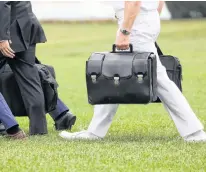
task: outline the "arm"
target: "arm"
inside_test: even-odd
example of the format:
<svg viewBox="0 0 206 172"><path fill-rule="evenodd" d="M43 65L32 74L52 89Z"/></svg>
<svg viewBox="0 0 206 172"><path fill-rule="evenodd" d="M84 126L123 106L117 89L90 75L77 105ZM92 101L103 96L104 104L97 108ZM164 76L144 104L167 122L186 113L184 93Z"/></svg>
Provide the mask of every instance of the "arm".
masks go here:
<svg viewBox="0 0 206 172"><path fill-rule="evenodd" d="M157 11L158 9L159 14L161 14L164 4L164 1L159 1L159 5Z"/></svg>
<svg viewBox="0 0 206 172"><path fill-rule="evenodd" d="M131 31L133 24L136 18L140 11L140 9L141 1L125 1L124 16L123 24L122 25L116 39L116 45L118 49L124 50L129 48L129 35Z"/></svg>
<svg viewBox="0 0 206 172"><path fill-rule="evenodd" d="M0 27L1 25L0 30L0 41L5 40L10 40L10 14L11 10L10 3L9 1L0 1Z"/></svg>
<svg viewBox="0 0 206 172"><path fill-rule="evenodd" d="M124 19L122 27L123 28L129 31L130 32L132 28L132 27L137 15L139 14L141 1L125 1L124 17Z"/></svg>

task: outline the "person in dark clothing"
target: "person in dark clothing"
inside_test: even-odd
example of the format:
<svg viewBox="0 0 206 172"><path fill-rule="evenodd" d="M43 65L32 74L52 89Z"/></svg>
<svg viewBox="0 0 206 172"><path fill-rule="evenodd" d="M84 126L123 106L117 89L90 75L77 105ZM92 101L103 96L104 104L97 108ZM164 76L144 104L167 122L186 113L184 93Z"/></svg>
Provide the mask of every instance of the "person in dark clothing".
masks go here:
<svg viewBox="0 0 206 172"><path fill-rule="evenodd" d="M36 44L40 43L44 43L47 41L45 36L44 31L35 15L32 10L32 6L30 1L0 1L0 60L6 58L13 72L22 96L25 108L30 120L30 130L29 128L30 135L43 134L48 134L47 125L45 113L45 103L43 91L41 85L40 79L37 68L34 66L35 62ZM62 128L66 129L70 128L69 120L75 118L69 113L60 113L57 117L55 112L53 112L55 123L56 129ZM76 118L76 116L74 121L75 123Z"/></svg>

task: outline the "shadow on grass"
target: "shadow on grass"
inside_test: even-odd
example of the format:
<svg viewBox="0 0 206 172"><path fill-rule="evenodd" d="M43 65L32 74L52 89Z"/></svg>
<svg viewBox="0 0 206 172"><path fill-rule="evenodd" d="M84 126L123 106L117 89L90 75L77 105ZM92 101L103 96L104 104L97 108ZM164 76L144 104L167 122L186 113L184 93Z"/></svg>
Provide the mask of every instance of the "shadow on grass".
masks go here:
<svg viewBox="0 0 206 172"><path fill-rule="evenodd" d="M106 137L104 140L104 142L108 142L106 141L112 142L110 141L115 142L148 142L146 143L151 142L168 142L177 141L181 141L181 138L175 135L170 136L160 135L148 135L132 134L128 135L127 133L127 135L111 136Z"/></svg>
<svg viewBox="0 0 206 172"><path fill-rule="evenodd" d="M148 135L138 135L133 134L129 135L120 135L116 136L114 135L108 136L103 139L97 140L80 140L82 139L76 140L65 140L62 138L58 139L64 142L68 141L73 142L82 142L90 144L92 142L100 144L104 144L119 143L139 143L159 143L164 144L174 142L180 142L184 140L180 139L182 138L175 135L168 136Z"/></svg>

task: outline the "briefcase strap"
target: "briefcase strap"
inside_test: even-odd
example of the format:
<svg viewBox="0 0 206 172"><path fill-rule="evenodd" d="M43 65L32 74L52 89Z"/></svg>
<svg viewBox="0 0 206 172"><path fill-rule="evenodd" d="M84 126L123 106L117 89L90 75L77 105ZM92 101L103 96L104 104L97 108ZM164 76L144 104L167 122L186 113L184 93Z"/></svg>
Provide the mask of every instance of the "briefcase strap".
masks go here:
<svg viewBox="0 0 206 172"><path fill-rule="evenodd" d="M2 59L1 61L0 59L0 69L1 71L3 67L7 64L7 60L6 59Z"/></svg>
<svg viewBox="0 0 206 172"><path fill-rule="evenodd" d="M35 66L34 65L28 62L27 62L24 60L20 58L14 58L22 62L31 66ZM37 59L39 58L35 57L35 64L41 64L41 62Z"/></svg>
<svg viewBox="0 0 206 172"><path fill-rule="evenodd" d="M30 63L25 61L25 60L19 58L15 58L15 60L19 60L20 61L33 67L34 65Z"/></svg>
<svg viewBox="0 0 206 172"><path fill-rule="evenodd" d="M155 47L156 45L158 55L163 55L163 53L157 43L155 41Z"/></svg>
<svg viewBox="0 0 206 172"><path fill-rule="evenodd" d="M37 57L35 57L35 63L37 64L41 64L41 63Z"/></svg>

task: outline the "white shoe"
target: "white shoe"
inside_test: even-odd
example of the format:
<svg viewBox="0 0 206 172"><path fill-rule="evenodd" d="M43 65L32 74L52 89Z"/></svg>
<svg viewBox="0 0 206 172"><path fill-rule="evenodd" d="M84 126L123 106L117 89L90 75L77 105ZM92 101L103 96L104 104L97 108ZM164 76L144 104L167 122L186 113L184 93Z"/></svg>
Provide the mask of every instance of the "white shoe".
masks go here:
<svg viewBox="0 0 206 172"><path fill-rule="evenodd" d="M65 139L70 140L96 140L101 139L101 138L95 135L90 132L86 131L82 131L73 133L70 133L66 131L63 131L59 133L59 136Z"/></svg>
<svg viewBox="0 0 206 172"><path fill-rule="evenodd" d="M184 140L187 142L206 142L206 133L202 130L199 131L194 133L190 135L185 137Z"/></svg>

